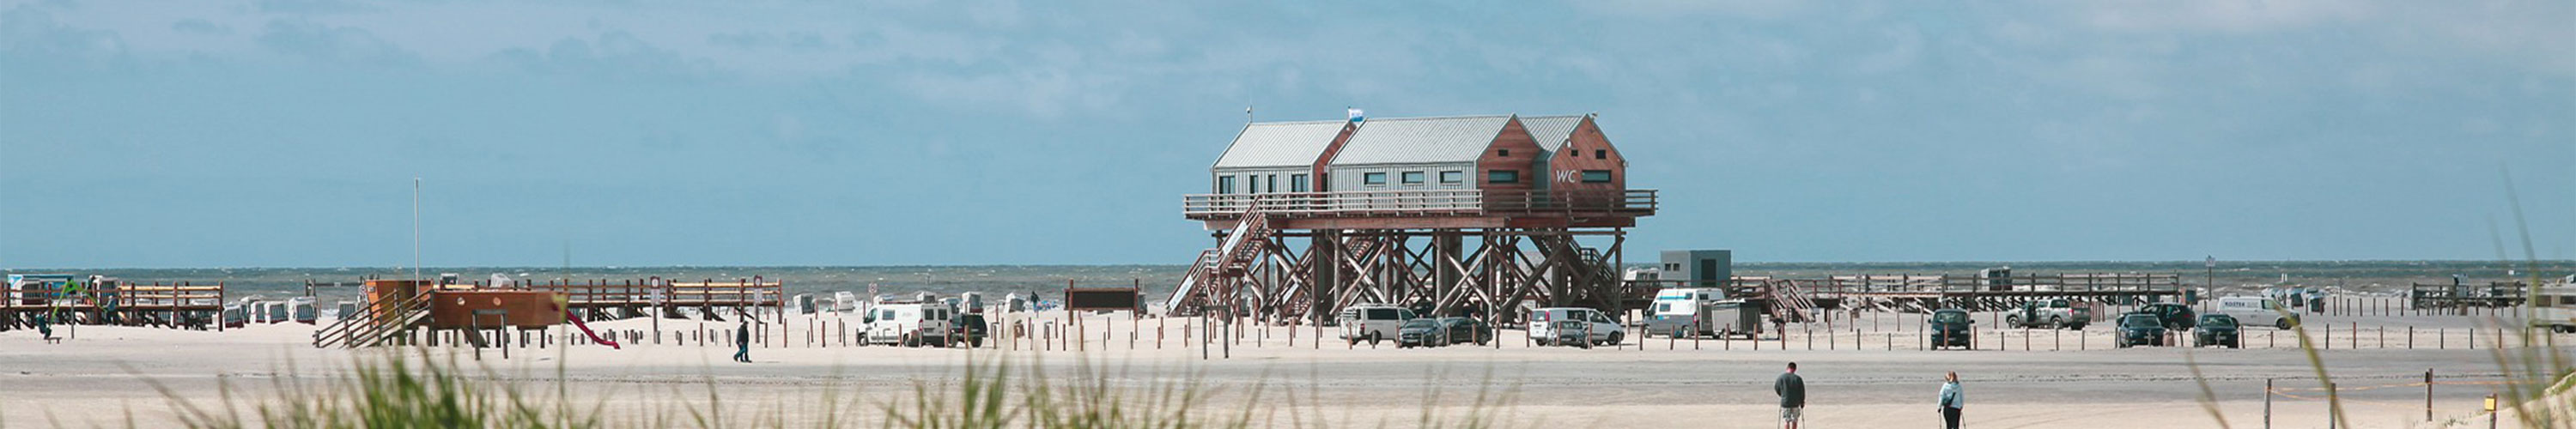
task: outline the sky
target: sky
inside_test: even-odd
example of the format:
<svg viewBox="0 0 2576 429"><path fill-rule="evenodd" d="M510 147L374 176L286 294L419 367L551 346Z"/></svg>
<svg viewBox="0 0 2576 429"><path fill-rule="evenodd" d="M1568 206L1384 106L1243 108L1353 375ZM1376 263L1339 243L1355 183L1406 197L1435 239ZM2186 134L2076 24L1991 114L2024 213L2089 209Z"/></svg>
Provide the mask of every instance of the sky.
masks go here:
<svg viewBox="0 0 2576 429"><path fill-rule="evenodd" d="M419 258L430 266L1185 264L1213 240L1179 212L1182 194L1206 192L1205 171L1249 117L1260 121L1338 119L1352 106L1377 117L1597 113L1604 132L1630 161L1630 186L1659 189L1663 209L1631 231L1631 260L1665 249L1732 248L1740 261L2264 260L2572 258L2576 241L2576 1L2154 1L1942 3L1761 1L1379 2L896 1L892 2L56 1L3 0L0 11L0 267L383 267L411 265L414 179L419 178Z"/></svg>

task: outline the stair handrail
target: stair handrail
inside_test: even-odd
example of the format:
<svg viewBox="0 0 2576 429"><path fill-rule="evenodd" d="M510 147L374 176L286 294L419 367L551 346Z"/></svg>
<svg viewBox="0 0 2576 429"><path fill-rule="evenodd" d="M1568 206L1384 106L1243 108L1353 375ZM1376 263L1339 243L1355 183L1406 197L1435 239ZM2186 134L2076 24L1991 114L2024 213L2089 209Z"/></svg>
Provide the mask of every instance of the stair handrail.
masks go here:
<svg viewBox="0 0 2576 429"><path fill-rule="evenodd" d="M385 306L371 305L361 306L358 316L342 315L339 320L314 334L314 343L317 348L326 348L335 344L350 347L359 347L354 342L362 333L372 336L386 329L389 321L398 324L409 324L408 320L386 320L388 315L395 318L424 309L428 301L424 293L399 300Z"/></svg>

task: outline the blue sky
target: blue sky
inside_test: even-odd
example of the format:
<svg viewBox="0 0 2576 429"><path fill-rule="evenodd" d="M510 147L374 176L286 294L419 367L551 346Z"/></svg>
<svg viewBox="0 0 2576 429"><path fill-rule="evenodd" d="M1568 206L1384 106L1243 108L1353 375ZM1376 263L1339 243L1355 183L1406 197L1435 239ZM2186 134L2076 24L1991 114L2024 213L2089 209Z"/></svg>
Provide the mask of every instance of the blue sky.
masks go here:
<svg viewBox="0 0 2576 429"><path fill-rule="evenodd" d="M423 259L429 265L557 265L568 242L575 265L1183 264L1210 240L1177 212L1180 195L1203 191L1204 170L1242 124L1247 103L1261 120L1337 119L1351 105L1377 116L1594 113L1632 163L1631 186L1661 189L1666 209L1637 228L1629 249L1729 248L1748 261L2475 259L2496 257L2493 227L2516 239L2504 183L2511 176L2541 258L2576 254L2576 2L2137 1L1944 4L1771 1L1389 2L487 2L466 0L376 3L321 0L138 2L0 0L0 202L0 267L395 266L409 264L411 178L424 178Z"/></svg>

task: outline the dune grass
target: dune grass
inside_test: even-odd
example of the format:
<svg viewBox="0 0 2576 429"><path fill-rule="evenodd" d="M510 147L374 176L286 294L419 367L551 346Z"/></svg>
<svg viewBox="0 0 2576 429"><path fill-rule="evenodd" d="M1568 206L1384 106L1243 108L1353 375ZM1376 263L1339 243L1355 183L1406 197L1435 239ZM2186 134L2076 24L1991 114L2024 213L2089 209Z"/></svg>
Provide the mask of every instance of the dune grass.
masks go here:
<svg viewBox="0 0 2576 429"><path fill-rule="evenodd" d="M1168 380L1129 376L1124 369L1106 367L1078 354L1072 365L1050 365L1038 354L987 353L968 356L953 374L911 382L909 389L879 390L870 396L832 376L804 400L752 401L727 399L719 393L724 382L711 377L643 395L646 405L611 413L603 398L584 405L570 395L560 362L551 381L525 381L418 347L356 357L344 373L317 377L294 370L292 362L257 397L246 397L228 381L219 381L217 401L200 405L157 381L145 380L175 408L179 425L191 428L331 428L454 427L570 428L628 427L709 429L877 426L887 428L963 429L984 428L1115 428L1384 427L1398 425L1389 421L1360 422L1348 415L1326 415L1316 387L1303 392L1273 386L1268 372L1251 386L1228 388L1210 385L1202 373L1188 372ZM1419 416L1401 426L1476 429L1513 427L1508 411L1518 388L1494 386L1490 369L1472 396L1461 394L1465 406L1447 405L1444 383L1426 383ZM1051 373L1050 367L1070 367L1071 374ZM541 393L547 382L554 384L552 395ZM1445 380L1448 370L1425 376ZM703 396L684 390L703 386ZM124 425L139 428L129 415ZM613 391L595 397L621 396Z"/></svg>

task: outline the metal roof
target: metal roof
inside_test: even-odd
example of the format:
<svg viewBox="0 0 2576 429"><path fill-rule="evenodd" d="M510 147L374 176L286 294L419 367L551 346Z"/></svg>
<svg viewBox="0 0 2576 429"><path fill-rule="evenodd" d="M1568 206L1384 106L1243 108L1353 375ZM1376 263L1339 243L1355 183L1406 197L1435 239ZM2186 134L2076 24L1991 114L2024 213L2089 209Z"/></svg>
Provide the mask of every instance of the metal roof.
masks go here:
<svg viewBox="0 0 2576 429"><path fill-rule="evenodd" d="M1521 122L1537 144L1544 152L1553 153L1564 145L1584 117L1577 115L1565 115L1561 116L1548 116L1520 117Z"/></svg>
<svg viewBox="0 0 2576 429"><path fill-rule="evenodd" d="M1248 124L1215 164L1214 168L1281 167L1299 167L1312 166L1343 129L1346 121L1307 121L1303 122L1273 122Z"/></svg>
<svg viewBox="0 0 2576 429"><path fill-rule="evenodd" d="M1512 116L1466 116L1459 117L1369 119L1364 122L1331 162L1335 165L1368 164L1470 162L1476 161L1509 121Z"/></svg>

